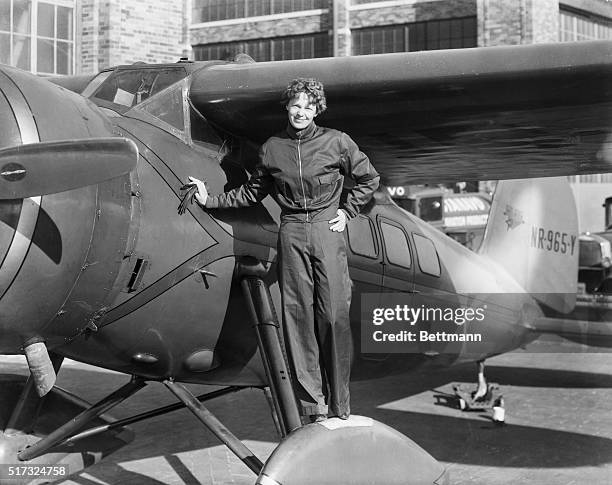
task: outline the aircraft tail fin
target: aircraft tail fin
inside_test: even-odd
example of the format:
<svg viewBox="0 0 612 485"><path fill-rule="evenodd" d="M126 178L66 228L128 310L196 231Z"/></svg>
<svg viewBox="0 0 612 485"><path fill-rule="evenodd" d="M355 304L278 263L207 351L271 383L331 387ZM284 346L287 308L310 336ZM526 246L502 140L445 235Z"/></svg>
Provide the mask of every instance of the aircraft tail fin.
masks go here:
<svg viewBox="0 0 612 485"><path fill-rule="evenodd" d="M495 192L483 241L479 252L503 267L521 286L541 303L559 312L566 313L572 310L575 304L578 262L578 218L573 194L566 177L499 181Z"/></svg>

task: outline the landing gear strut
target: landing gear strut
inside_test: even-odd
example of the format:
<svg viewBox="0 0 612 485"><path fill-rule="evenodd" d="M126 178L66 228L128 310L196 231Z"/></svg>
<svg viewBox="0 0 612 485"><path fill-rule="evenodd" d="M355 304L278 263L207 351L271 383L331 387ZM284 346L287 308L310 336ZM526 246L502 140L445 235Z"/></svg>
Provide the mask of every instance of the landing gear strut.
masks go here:
<svg viewBox="0 0 612 485"><path fill-rule="evenodd" d="M34 460L51 450L55 451L64 444L74 444L96 435L185 406L229 448L257 477L254 485L302 485L316 483L366 485L384 485L441 484L448 483L447 473L437 461L410 439L393 429L368 417L353 415L347 420L336 418L301 426L299 408L292 386L280 330L269 289L263 279L257 273L240 273L241 285L266 371L270 388L269 398L275 419L283 439L264 464L205 407L201 401L238 390L230 387L196 398L186 387L170 378L164 381L165 386L179 399L180 403L100 426L81 431L89 423L145 386L145 381L138 376L96 404L90 406L37 442L25 442L26 448L14 446L4 435L0 435L0 455L18 456L19 460ZM23 410L14 413L10 423L24 423L35 407L35 402L30 402L31 389L27 386L23 397L16 408ZM61 390L54 388L50 394ZM9 449L4 446L8 441Z"/></svg>
<svg viewBox="0 0 612 485"><path fill-rule="evenodd" d="M297 485L317 483L340 484L375 484L382 485L428 483L443 483L447 478L446 472L439 463L416 444L400 433L370 418L353 415L347 420L332 418L321 422L300 426L299 410L293 389L281 338L280 328L273 305L269 289L263 279L253 272L243 275L241 283L268 378L274 407L285 437L263 466L255 485Z"/></svg>
<svg viewBox="0 0 612 485"><path fill-rule="evenodd" d="M19 460L24 461L33 459L45 453L53 447L84 427L87 424L124 400L132 395L146 385L144 381L135 377L129 383L105 398L100 402L84 411L72 420L60 427L38 442L21 451L18 455Z"/></svg>
<svg viewBox="0 0 612 485"><path fill-rule="evenodd" d="M453 386L456 401L459 409L467 411L474 410L488 410L493 409L495 414L495 408L503 409L503 400L499 390L499 385L487 382L484 371L485 367L485 360L479 360L477 364L478 375L477 376L478 383L475 391L470 391L459 385ZM500 420L497 416L501 415L498 409L496 416L492 419L496 422Z"/></svg>
<svg viewBox="0 0 612 485"><path fill-rule="evenodd" d="M486 379L484 374L485 366L485 360L481 360L477 362L478 372L478 386L473 398L475 400L480 400L484 399L488 391L488 387Z"/></svg>

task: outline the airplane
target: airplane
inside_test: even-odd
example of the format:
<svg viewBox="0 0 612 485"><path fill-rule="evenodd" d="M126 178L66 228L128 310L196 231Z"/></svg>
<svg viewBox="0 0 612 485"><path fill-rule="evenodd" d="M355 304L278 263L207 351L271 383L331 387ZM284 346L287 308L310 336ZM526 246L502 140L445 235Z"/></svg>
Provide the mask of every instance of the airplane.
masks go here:
<svg viewBox="0 0 612 485"><path fill-rule="evenodd" d="M97 75L42 79L6 65L0 69L0 355L25 354L31 374L24 386L4 380L0 463L87 463L77 445L169 409L164 408L116 422L104 422L105 413L148 384L160 381L254 472L255 484L340 483L449 483L449 474L433 457L404 435L368 417L353 416L343 425L334 419L302 426L283 349L278 313L280 298L275 271L276 239L280 210L270 197L248 210L204 211L193 205L180 217L176 211L188 175L207 180L210 191L216 194L242 184L255 164L257 146L287 123L278 98L285 85L295 77L315 77L324 82L330 107L318 122L348 132L381 173L383 182L397 185L499 178L481 251L473 253L394 204L381 190L361 214L350 221L346 234L353 293L351 319L355 348L353 379L372 378L428 366L482 361L535 340L548 311L569 313L575 300L578 232L575 205L562 175L612 172L612 42L598 41L256 63L243 54L232 61L192 62L159 65L137 64L106 69ZM205 400L246 387L264 388L282 441L264 464L204 406ZM129 374L129 383L91 406L53 386L64 357ZM397 312L382 323L375 323L375 312L397 307L453 309L451 321L438 315L417 328L427 336L421 341L399 340L407 326ZM483 318L457 324L457 309L485 309ZM184 382L224 386L205 396L194 396ZM49 429L40 422L60 416L67 405L80 411ZM479 334L481 342L466 337Z"/></svg>

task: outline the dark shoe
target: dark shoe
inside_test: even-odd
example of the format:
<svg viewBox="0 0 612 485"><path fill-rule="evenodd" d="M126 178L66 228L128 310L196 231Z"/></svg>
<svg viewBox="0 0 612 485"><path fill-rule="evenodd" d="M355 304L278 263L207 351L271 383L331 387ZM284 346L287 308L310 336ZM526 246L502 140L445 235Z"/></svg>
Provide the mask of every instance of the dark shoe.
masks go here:
<svg viewBox="0 0 612 485"><path fill-rule="evenodd" d="M337 416L340 419L344 420L348 420L350 416L350 413L346 412L347 413L343 413Z"/></svg>
<svg viewBox="0 0 612 485"><path fill-rule="evenodd" d="M326 420L327 419L327 415L323 414L313 414L315 415L311 415L310 418L311 423L321 422Z"/></svg>

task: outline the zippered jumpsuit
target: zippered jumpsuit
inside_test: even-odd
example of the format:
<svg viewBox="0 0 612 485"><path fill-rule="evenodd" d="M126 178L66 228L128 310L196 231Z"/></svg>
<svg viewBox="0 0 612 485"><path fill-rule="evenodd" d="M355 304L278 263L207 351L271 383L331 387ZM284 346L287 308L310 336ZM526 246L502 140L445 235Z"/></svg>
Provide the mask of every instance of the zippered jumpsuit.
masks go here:
<svg viewBox="0 0 612 485"><path fill-rule="evenodd" d="M208 197L205 208L243 207L255 204L271 193L282 209L278 243L277 269L281 291L284 334L292 371L297 380L295 390L302 407L302 415L330 414L339 416L350 413L349 384L352 348L349 314L351 293L344 234L329 230L329 221L337 216L338 207L344 210L349 218L354 217L369 200L379 184L379 175L351 138L340 131L319 127L313 122L306 128L298 132L289 124L286 130L272 137L261 147L259 163L250 179L240 187L220 195ZM352 178L355 183L340 207L344 175Z"/></svg>

